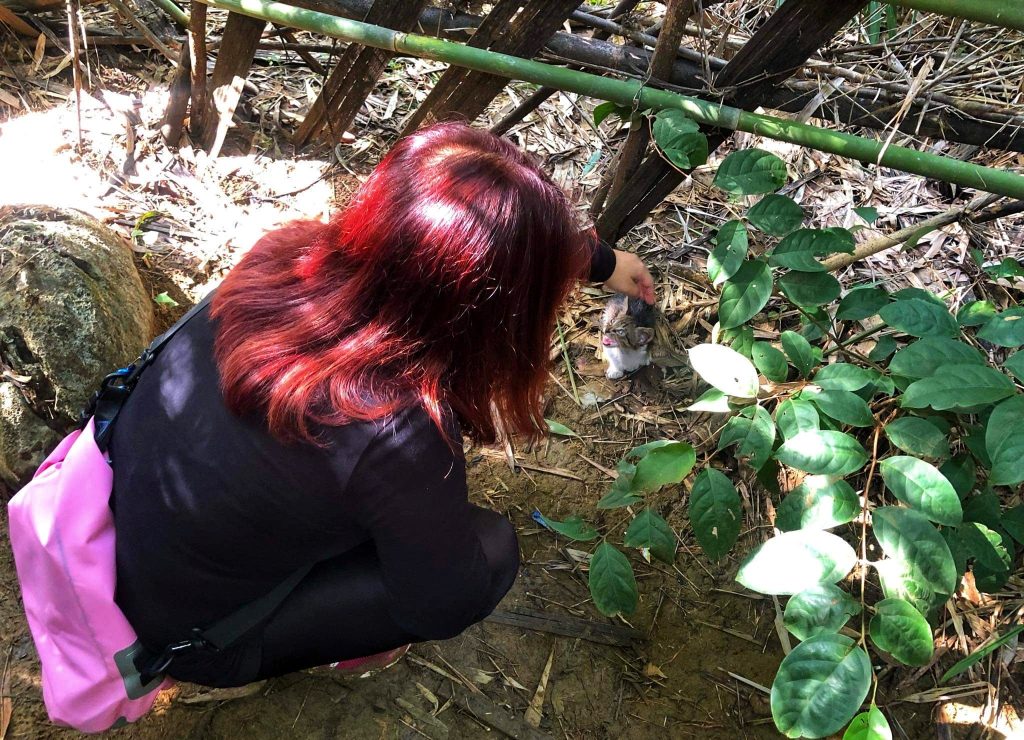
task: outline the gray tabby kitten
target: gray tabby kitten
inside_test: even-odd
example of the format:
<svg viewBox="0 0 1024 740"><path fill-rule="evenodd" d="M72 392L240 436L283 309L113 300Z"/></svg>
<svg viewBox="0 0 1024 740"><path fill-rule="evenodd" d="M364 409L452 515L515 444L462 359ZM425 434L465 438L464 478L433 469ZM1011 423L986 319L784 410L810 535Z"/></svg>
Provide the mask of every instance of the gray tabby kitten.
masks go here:
<svg viewBox="0 0 1024 740"><path fill-rule="evenodd" d="M617 379L650 363L649 347L654 337L655 315L653 307L645 303L642 299L630 298L623 294L616 294L608 302L601 321L602 344L605 357L608 361L607 378Z"/></svg>

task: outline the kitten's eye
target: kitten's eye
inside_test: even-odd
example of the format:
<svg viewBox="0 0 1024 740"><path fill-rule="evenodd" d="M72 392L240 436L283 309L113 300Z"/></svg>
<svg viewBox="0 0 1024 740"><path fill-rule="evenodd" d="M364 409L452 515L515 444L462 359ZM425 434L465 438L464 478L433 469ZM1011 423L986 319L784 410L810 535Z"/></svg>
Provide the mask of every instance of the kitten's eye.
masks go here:
<svg viewBox="0 0 1024 740"><path fill-rule="evenodd" d="M615 330L615 333L620 336L625 336L626 332L625 329L620 328Z"/></svg>

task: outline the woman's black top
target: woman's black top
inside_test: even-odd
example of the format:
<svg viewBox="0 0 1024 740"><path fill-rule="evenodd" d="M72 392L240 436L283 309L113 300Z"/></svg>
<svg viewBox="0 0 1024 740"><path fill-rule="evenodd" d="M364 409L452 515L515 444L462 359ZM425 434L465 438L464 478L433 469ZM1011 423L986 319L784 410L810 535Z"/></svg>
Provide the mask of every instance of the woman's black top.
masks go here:
<svg viewBox="0 0 1024 740"><path fill-rule="evenodd" d="M272 589L302 565L340 555L368 541L374 542L398 625L423 638L446 634L451 623L468 623L480 603L476 595L489 587L490 572L471 525L461 436L454 419L443 434L421 408L410 408L379 422L357 422L321 430L325 445L283 444L268 433L259 421L239 418L225 407L214 357L215 323L205 310L179 330L144 373L117 420L110 450L113 463L118 581L117 601L145 644L157 646L186 638L191 628L206 626ZM614 269L615 255L603 244L594 251L591 279L603 283Z"/></svg>

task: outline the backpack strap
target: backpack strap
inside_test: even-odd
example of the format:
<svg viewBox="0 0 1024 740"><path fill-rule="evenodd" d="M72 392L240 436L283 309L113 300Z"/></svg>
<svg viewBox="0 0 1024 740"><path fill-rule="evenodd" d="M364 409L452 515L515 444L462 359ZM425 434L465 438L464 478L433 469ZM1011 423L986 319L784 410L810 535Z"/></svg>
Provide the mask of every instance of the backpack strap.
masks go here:
<svg viewBox="0 0 1024 740"><path fill-rule="evenodd" d="M105 453L110 442L114 421L145 368L149 366L161 350L174 336L181 329L210 303L215 291L212 291L194 306L176 323L152 342L133 363L106 376L86 409L82 412L80 420L83 427L90 417L95 419L95 438L97 447Z"/></svg>

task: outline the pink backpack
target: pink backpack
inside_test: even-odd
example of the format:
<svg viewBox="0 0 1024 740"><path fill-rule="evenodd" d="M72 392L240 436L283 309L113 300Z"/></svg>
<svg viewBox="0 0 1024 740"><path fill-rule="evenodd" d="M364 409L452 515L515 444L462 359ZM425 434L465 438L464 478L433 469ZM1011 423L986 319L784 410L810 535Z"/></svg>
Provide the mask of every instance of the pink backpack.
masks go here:
<svg viewBox="0 0 1024 740"><path fill-rule="evenodd" d="M313 566L303 567L269 593L204 630L194 629L191 637L168 646L158 656L147 652L115 601L116 572L114 519L109 505L114 475L105 452L116 416L141 373L172 335L204 307L205 299L162 336L158 337L133 365L108 375L89 408L87 425L64 438L34 474L33 479L8 503L10 536L27 619L41 661L43 698L51 721L93 734L138 719L151 708L159 690L173 683L162 676L177 653L201 648L217 650L227 648L272 613Z"/></svg>

